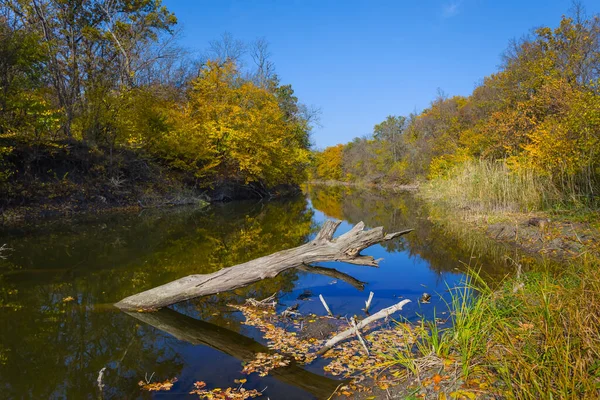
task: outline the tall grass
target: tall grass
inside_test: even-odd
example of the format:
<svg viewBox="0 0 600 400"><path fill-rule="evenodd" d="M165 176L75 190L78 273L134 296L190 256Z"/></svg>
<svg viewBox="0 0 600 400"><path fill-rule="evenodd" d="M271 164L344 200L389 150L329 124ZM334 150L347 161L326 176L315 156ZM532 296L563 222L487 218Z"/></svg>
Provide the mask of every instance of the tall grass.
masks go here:
<svg viewBox="0 0 600 400"><path fill-rule="evenodd" d="M529 171L517 173L511 171L505 162L479 161L472 160L456 166L444 177L437 178L424 185L422 192L428 198L434 200L441 200L461 209L469 209L477 211L517 211L526 212L550 208L563 203L573 196L562 191L555 185L549 177L541 176Z"/></svg>
<svg viewBox="0 0 600 400"><path fill-rule="evenodd" d="M455 378L467 382L475 377L488 383L488 390L503 398L526 399L600 399L600 264L596 261L584 260L576 265L572 265L557 276L548 272L536 273L506 280L500 290L492 290L473 274L461 288L452 291L451 307L453 326L443 331L434 326L426 331L414 330L419 336L413 345L390 351L390 359L386 366L394 364L406 366L409 372L419 374L431 364L422 361L435 355L439 361L435 367L442 365L455 372Z"/></svg>

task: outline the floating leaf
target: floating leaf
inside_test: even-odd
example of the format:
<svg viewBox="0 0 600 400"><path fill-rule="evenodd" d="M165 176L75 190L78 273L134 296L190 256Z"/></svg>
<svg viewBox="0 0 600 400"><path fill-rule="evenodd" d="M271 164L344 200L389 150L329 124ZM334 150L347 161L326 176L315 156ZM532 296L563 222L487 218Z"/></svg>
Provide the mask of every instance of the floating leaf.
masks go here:
<svg viewBox="0 0 600 400"><path fill-rule="evenodd" d="M174 378L170 379L165 380L167 381L161 382L157 382L153 383L141 381L137 383L141 388L142 390L151 391L168 391L172 388L174 383L177 382L177 378Z"/></svg>

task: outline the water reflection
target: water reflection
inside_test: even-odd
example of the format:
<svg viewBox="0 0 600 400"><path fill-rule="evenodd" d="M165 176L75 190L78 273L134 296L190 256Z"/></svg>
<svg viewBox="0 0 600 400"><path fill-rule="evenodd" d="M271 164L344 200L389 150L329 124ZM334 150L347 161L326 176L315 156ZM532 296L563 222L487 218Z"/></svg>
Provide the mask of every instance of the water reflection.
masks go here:
<svg viewBox="0 0 600 400"><path fill-rule="evenodd" d="M0 241L13 249L6 260L0 260L0 389L6 398L128 398L151 397L138 389L137 381L154 372L154 380L179 379L167 396L184 398L196 380L205 380L210 387L226 387L241 376L241 363L263 349L265 343L258 332L240 323L241 315L226 306L249 297L264 298L278 291L282 308L298 302L300 312L325 314L316 296L323 293L335 314L359 314L369 291L374 291L373 311L407 298L413 300L401 316L413 320L442 306L447 288L459 283L469 263L479 263L490 276L503 276L511 266L506 256L515 257L514 251L465 232L459 232L429 221L435 211L409 195L389 195L340 187L310 187L306 198L266 203L234 203L199 209L147 210L140 214L129 213L64 221L47 221L37 226L0 230ZM157 314L132 317L111 307L119 299L189 274L208 273L307 242L328 217L344 220L336 235L340 235L362 219L368 227L383 226L389 232L415 227L415 231L401 238L370 248L363 253L384 259L378 269L340 263L328 263L287 271L273 278L230 292L189 301ZM335 382L323 377L320 362L305 369L293 367L264 378L251 375L245 388L263 390L272 398L328 398L317 387L329 389ZM435 295L431 304L424 305L417 302L424 290ZM103 391L98 390L98 372L106 366ZM301 300L297 298L308 290L313 295Z"/></svg>
<svg viewBox="0 0 600 400"><path fill-rule="evenodd" d="M6 260L0 260L0 378L2 394L10 398L86 398L98 393L96 381L100 369L106 366L104 396L116 398L131 398L139 395L138 381L147 372L163 378L177 376L186 362L171 336L153 328L138 325L132 318L113 309L111 304L128 295L191 273L207 273L303 243L313 230L312 213L303 197L292 201L266 204L242 203L214 207L204 210L175 209L167 211L146 212L141 215L124 214L98 219L48 223L44 226L13 229L2 232L0 241L13 249ZM179 310L239 331L239 316L219 311L224 304L248 297L265 297L277 291L292 291L297 274L293 271L234 292L180 305Z"/></svg>
<svg viewBox="0 0 600 400"><path fill-rule="evenodd" d="M480 270L488 279L501 279L514 268L514 260L521 260L522 256L519 251L505 244L494 242L473 231L467 226L460 228L458 224L450 225L437 222L436 214L445 212L421 201L410 193L389 193L344 186L308 186L307 191L314 207L328 217L348 221L351 225L363 220L368 227L383 226L389 232L404 229L408 227L416 230L401 239L388 242L382 246L390 252L406 251L412 256L427 261L429 269L439 273L448 272L466 272L470 269Z"/></svg>

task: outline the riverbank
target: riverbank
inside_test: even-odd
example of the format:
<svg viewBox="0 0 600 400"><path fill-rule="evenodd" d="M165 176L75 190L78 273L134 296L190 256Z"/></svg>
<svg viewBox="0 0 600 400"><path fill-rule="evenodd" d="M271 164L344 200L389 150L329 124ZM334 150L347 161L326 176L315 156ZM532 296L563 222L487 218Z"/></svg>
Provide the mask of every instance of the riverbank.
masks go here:
<svg viewBox="0 0 600 400"><path fill-rule="evenodd" d="M469 161L453 168L447 175L435 178L422 185L418 195L426 201L442 211L439 216L442 221L464 223L496 240L505 241L531 252L560 259L569 259L586 253L598 257L600 253L597 244L600 240L600 205L596 196L586 194L577 185L566 187L547 176L512 171L506 163L493 163L482 161Z"/></svg>
<svg viewBox="0 0 600 400"><path fill-rule="evenodd" d="M465 284L464 292L452 295L452 328L445 329L436 323L430 324L419 340L423 344L405 352L392 349L390 363L404 365L413 377L413 396L429 398L448 395L453 398L598 398L600 377L597 362L600 351L600 341L595 333L600 329L599 293L600 289L600 227L598 214L590 210L517 211L508 207L486 207L477 201L464 206L433 182L422 186L416 195L432 205L430 219L452 231L472 229L496 241L503 242L550 260L542 270L522 271L520 260L514 260L516 273L511 271L499 287L488 286L474 268ZM420 366L433 357L440 360L438 370ZM460 389L445 390L442 381L461 382ZM407 388L401 388L397 398L403 398ZM438 383L434 385L432 377L438 377Z"/></svg>
<svg viewBox="0 0 600 400"><path fill-rule="evenodd" d="M519 211L517 207L488 207L457 202L446 193L439 190L438 184L427 182L417 182L405 185L361 183L334 181L311 181L309 184L331 187L337 186L394 193L411 192L431 206L432 210L428 217L433 222L445 225L454 231L471 229L494 240L520 249L529 253L558 260L567 260L579 257L584 253L600 259L600 213L591 209L558 209L550 211Z"/></svg>
<svg viewBox="0 0 600 400"><path fill-rule="evenodd" d="M260 182L254 183L239 182L231 179L222 179L209 182L199 180L189 173L174 169L141 151L124 148L113 149L106 147L91 146L79 141L44 142L37 145L15 139L0 138L0 145L12 151L0 161L0 224L12 224L44 218L61 217L88 213L95 214L117 211L190 205L203 205L209 202L224 202L236 200L274 198L296 195L301 193L297 185L282 185L267 187Z"/></svg>
<svg viewBox="0 0 600 400"><path fill-rule="evenodd" d="M396 192L414 192L419 190L420 184L417 182L410 184L385 183L381 182L380 183L368 182L353 182L335 181L329 180L325 181L317 180L312 180L307 183L309 185L338 186L355 187L359 188L372 189L388 190Z"/></svg>

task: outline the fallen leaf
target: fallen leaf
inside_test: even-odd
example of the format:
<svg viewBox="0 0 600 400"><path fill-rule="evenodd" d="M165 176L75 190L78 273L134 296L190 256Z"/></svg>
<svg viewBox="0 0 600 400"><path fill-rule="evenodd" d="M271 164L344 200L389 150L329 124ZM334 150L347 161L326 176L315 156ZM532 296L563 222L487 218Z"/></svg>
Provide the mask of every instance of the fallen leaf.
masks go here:
<svg viewBox="0 0 600 400"><path fill-rule="evenodd" d="M161 382L157 382L153 383L140 381L138 384L141 388L142 390L151 391L169 391L172 387L175 382L177 382L177 378L174 378L170 379L165 380L167 381Z"/></svg>

